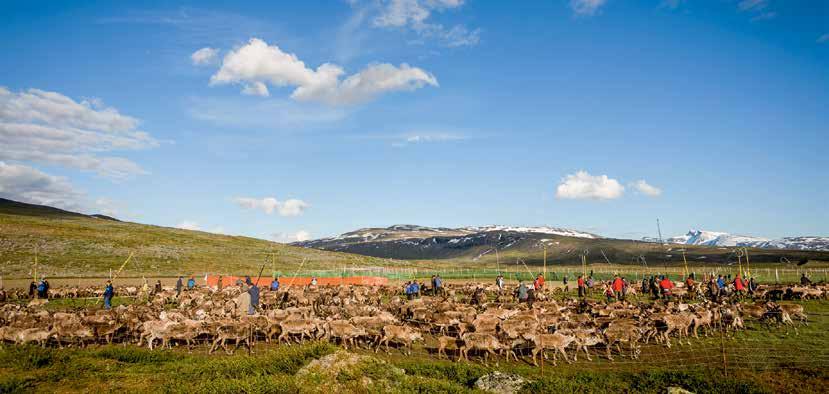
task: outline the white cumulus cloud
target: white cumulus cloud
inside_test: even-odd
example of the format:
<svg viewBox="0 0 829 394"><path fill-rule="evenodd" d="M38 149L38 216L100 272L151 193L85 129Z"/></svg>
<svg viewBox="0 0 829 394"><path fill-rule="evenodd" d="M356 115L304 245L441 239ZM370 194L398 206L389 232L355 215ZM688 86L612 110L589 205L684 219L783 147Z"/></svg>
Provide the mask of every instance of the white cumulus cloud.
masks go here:
<svg viewBox="0 0 829 394"><path fill-rule="evenodd" d="M51 206L69 210L78 210L81 206L81 201L83 197L83 193L75 189L66 178L47 174L39 170L24 165L12 164L0 161L0 198L4 198L27 203Z"/></svg>
<svg viewBox="0 0 829 394"><path fill-rule="evenodd" d="M299 230L298 232L292 233L279 232L271 234L271 237L274 241L284 243L300 242L310 240L312 235L307 231L303 230Z"/></svg>
<svg viewBox="0 0 829 394"><path fill-rule="evenodd" d="M206 47L198 50L191 54L191 60L194 65L208 65L214 63L218 58L219 50L214 48Z"/></svg>
<svg viewBox="0 0 829 394"><path fill-rule="evenodd" d="M662 195L662 190L659 188L649 184L644 180L640 180L633 182L630 186L639 192L648 196L652 197L656 197Z"/></svg>
<svg viewBox="0 0 829 394"><path fill-rule="evenodd" d="M159 142L143 131L138 130L139 120L119 113L117 109L105 106L97 99L76 101L59 93L33 89L14 93L0 86L0 160L18 161L51 164L91 171L113 178L124 178L132 175L147 173L137 164L123 157L103 156L101 152L150 148L158 146Z"/></svg>
<svg viewBox="0 0 829 394"><path fill-rule="evenodd" d="M579 171L575 174L571 174L566 176L561 180L556 189L556 197L562 199L589 199L604 200L615 199L621 197L624 191L624 187L617 180L609 178L605 175L595 176L591 175L585 171Z"/></svg>
<svg viewBox="0 0 829 394"><path fill-rule="evenodd" d="M341 79L345 74L345 70L336 64L325 63L314 69L309 68L294 54L284 52L277 45L269 45L263 40L252 38L246 45L231 51L224 58L220 68L210 79L210 85L235 84L243 84L243 93L264 96L269 94L267 85L278 87L295 87L290 97L296 100L320 102L332 105L347 105L368 101L384 93L399 91L411 91L426 86L438 86L437 78L421 69L404 63L398 66L386 63L375 63L354 74Z"/></svg>
<svg viewBox="0 0 829 394"><path fill-rule="evenodd" d="M261 210L267 214L273 214L274 212L281 216L289 217L302 215L306 209L311 205L299 199L289 199L284 201L280 201L273 197L260 198L239 197L234 200L241 207L247 209L252 209Z"/></svg>
<svg viewBox="0 0 829 394"><path fill-rule="evenodd" d="M590 16L595 15L600 8L605 5L607 0L570 0L570 6L574 14L582 16Z"/></svg>
<svg viewBox="0 0 829 394"><path fill-rule="evenodd" d="M177 228L181 229L197 231L201 231L200 225L197 222L189 220L184 220L177 224L176 227Z"/></svg>

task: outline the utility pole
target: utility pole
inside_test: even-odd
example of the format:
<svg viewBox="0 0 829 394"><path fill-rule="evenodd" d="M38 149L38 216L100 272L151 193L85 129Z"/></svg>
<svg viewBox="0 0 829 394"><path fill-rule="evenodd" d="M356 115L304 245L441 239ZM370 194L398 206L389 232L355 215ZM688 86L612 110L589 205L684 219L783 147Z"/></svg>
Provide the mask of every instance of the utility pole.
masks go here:
<svg viewBox="0 0 829 394"><path fill-rule="evenodd" d="M659 218L657 218L656 221L657 221L658 235L660 244L664 245L664 244L661 232L661 228Z"/></svg>

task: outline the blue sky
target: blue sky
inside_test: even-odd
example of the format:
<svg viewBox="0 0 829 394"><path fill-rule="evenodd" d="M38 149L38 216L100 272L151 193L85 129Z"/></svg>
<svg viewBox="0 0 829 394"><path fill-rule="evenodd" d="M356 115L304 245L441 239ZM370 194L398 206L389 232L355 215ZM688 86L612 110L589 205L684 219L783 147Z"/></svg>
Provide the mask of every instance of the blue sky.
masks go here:
<svg viewBox="0 0 829 394"><path fill-rule="evenodd" d="M817 1L746 0L674 1L574 0L512 3L469 0L357 0L349 2L121 2L5 1L0 6L0 161L0 197L110 214L133 221L281 240L332 235L360 227L408 223L436 226L501 224L562 226L628 239L656 235L655 218L661 218L664 235L678 235L695 228L761 236L829 235L829 109L829 3Z"/></svg>

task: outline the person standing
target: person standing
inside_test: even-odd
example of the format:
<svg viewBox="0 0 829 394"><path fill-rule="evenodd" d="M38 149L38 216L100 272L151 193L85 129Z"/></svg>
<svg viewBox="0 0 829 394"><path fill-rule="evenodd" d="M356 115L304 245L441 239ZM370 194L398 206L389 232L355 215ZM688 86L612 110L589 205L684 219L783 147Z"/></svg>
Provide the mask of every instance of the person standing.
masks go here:
<svg viewBox="0 0 829 394"><path fill-rule="evenodd" d="M504 278L502 274L499 274L496 279L496 284L499 289L499 293L503 292L504 288Z"/></svg>
<svg viewBox="0 0 829 394"><path fill-rule="evenodd" d="M195 288L196 284L196 282L195 280L192 276L188 279L187 284L187 291L192 290Z"/></svg>
<svg viewBox="0 0 829 394"><path fill-rule="evenodd" d="M255 283L250 286L248 292L250 295L250 303L248 309L248 314L251 315L255 314L257 309L258 309L260 296L260 289Z"/></svg>
<svg viewBox="0 0 829 394"><path fill-rule="evenodd" d="M623 282L619 275L617 275L619 274L615 275L614 280L611 282L611 286L613 290L616 299L621 300L622 296Z"/></svg>
<svg viewBox="0 0 829 394"><path fill-rule="evenodd" d="M183 279L180 275L178 278L175 286L176 290L176 295L177 297L180 296L183 286Z"/></svg>
<svg viewBox="0 0 829 394"><path fill-rule="evenodd" d="M444 295L442 283L442 279L438 273L434 281L434 291L437 296L437 294Z"/></svg>
<svg viewBox="0 0 829 394"><path fill-rule="evenodd" d="M568 275L565 273L562 280L563 284L563 290L566 295L569 291L568 280Z"/></svg>
<svg viewBox="0 0 829 394"><path fill-rule="evenodd" d="M583 299L586 295L586 284L584 279L582 275L578 275L577 281L578 293L578 297Z"/></svg>
<svg viewBox="0 0 829 394"><path fill-rule="evenodd" d="M161 293L163 289L162 290L162 285L160 281L161 280L157 280L156 284L155 285L154 293L156 294Z"/></svg>
<svg viewBox="0 0 829 394"><path fill-rule="evenodd" d="M662 290L662 294L665 299L669 299L672 294L672 290L674 286L673 282L665 276L663 275L660 283L660 287Z"/></svg>
<svg viewBox="0 0 829 394"><path fill-rule="evenodd" d="M46 299L47 297L47 286L45 282L45 279L42 279L39 283L37 287L37 292L38 298L42 299Z"/></svg>
<svg viewBox="0 0 829 394"><path fill-rule="evenodd" d="M250 312L251 302L251 296L248 285L244 283L240 283L241 292L236 299L237 309L237 315L241 317L242 316Z"/></svg>
<svg viewBox="0 0 829 394"><path fill-rule="evenodd" d="M31 281L29 286L29 290L28 294L30 299L34 299L37 293L37 284L35 281Z"/></svg>
<svg viewBox="0 0 829 394"><path fill-rule="evenodd" d="M525 285L523 281L520 281L519 284L518 288L516 290L516 294L519 301L520 302L526 302L528 298L528 289L526 285Z"/></svg>
<svg viewBox="0 0 829 394"><path fill-rule="evenodd" d="M545 280L543 274L538 274L536 280L536 284L535 289L538 293L539 292L543 289L545 284Z"/></svg>
<svg viewBox="0 0 829 394"><path fill-rule="evenodd" d="M110 279L106 283L105 289L103 294L104 302L104 308L107 310L111 309L111 303L112 299L114 296L114 288Z"/></svg>
<svg viewBox="0 0 829 394"><path fill-rule="evenodd" d="M217 291L221 292L223 289L223 275L219 275L218 277L217 286Z"/></svg>

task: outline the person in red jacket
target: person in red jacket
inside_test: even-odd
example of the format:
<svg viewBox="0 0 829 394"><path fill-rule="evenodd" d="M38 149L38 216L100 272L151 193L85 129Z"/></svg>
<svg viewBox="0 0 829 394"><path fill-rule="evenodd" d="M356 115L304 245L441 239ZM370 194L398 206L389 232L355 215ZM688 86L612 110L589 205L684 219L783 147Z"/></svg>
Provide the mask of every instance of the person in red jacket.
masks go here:
<svg viewBox="0 0 829 394"><path fill-rule="evenodd" d="M615 292L615 297L618 301L622 299L622 293L621 295L624 285L624 284L621 278L617 275L616 275L612 283L612 287L614 294Z"/></svg>
<svg viewBox="0 0 829 394"><path fill-rule="evenodd" d="M733 283L735 287L735 292L737 297L742 297L745 291L745 288L744 283L741 278L740 274L738 273L735 278L733 282Z"/></svg>
<svg viewBox="0 0 829 394"><path fill-rule="evenodd" d="M535 281L534 286L536 291L540 291L543 289L545 281L543 275L539 273Z"/></svg>
<svg viewBox="0 0 829 394"><path fill-rule="evenodd" d="M582 275L579 275L577 280L578 292L578 298L582 298L586 296L586 284L584 279Z"/></svg>
<svg viewBox="0 0 829 394"><path fill-rule="evenodd" d="M662 290L663 299L664 298L668 299L671 295L671 290L674 286L674 283L664 276L663 275L659 285Z"/></svg>

